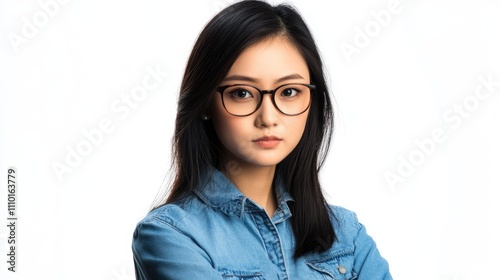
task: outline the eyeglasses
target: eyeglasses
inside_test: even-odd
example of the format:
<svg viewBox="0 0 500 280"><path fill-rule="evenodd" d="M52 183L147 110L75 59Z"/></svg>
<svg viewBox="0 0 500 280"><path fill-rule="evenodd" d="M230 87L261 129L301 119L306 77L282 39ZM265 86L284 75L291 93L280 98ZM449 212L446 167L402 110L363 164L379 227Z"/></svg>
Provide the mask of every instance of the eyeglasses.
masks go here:
<svg viewBox="0 0 500 280"><path fill-rule="evenodd" d="M273 104L277 110L286 115L293 116L304 113L309 107L311 102L311 91L316 89L315 85L295 83L281 85L273 90L261 90L253 86L242 84L229 85L218 87L217 90L221 95L223 105L227 112L232 115L241 117L250 115L257 111L261 106L264 94L271 94L271 99Z"/></svg>

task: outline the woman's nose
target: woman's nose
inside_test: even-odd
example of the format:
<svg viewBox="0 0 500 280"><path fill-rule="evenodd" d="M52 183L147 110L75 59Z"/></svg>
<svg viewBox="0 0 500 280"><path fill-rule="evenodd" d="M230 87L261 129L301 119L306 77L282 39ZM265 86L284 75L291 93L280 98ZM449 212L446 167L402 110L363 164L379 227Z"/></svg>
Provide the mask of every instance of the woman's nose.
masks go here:
<svg viewBox="0 0 500 280"><path fill-rule="evenodd" d="M259 109L257 110L255 123L257 127L268 127L277 126L279 121L279 115L280 113L274 105L272 99L272 95L268 94L264 94L263 97L262 103Z"/></svg>

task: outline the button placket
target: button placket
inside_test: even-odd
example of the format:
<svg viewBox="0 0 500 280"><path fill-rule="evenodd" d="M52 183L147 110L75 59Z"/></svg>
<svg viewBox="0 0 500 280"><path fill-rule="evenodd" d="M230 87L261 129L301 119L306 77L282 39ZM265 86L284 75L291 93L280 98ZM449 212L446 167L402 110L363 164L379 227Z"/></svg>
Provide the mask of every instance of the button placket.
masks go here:
<svg viewBox="0 0 500 280"><path fill-rule="evenodd" d="M262 209L259 211L252 211L251 214L256 226L259 231L268 255L269 260L275 264L281 271L280 276L284 280L288 279L288 275L287 268L285 263L285 259L281 242L278 231L275 225L271 220L267 213Z"/></svg>

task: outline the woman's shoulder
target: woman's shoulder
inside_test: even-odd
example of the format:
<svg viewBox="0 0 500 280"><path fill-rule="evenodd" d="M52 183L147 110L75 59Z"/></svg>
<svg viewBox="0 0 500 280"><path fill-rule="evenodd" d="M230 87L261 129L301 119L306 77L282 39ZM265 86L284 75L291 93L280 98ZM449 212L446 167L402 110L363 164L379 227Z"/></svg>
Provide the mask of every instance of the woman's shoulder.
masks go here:
<svg viewBox="0 0 500 280"><path fill-rule="evenodd" d="M198 213L196 205L193 205L192 201L186 201L182 203L167 203L156 207L148 212L145 217L140 220L137 225L138 227L143 224L152 223L159 223L166 224L171 226L176 227L192 219L192 217L196 217Z"/></svg>
<svg viewBox="0 0 500 280"><path fill-rule="evenodd" d="M328 204L329 207L334 213L337 217L345 219L357 219L356 214L355 212L351 210L338 205Z"/></svg>
<svg viewBox="0 0 500 280"><path fill-rule="evenodd" d="M341 206L329 204L328 206L332 212L333 216L331 216L332 220L332 221L346 225L355 225L359 223L357 216L357 214L353 211L349 209L345 208Z"/></svg>
<svg viewBox="0 0 500 280"><path fill-rule="evenodd" d="M353 211L337 205L331 205L330 203L329 207L331 211L330 215L335 234L338 240L344 243L352 243L356 238L362 226L358 219L357 214Z"/></svg>
<svg viewBox="0 0 500 280"><path fill-rule="evenodd" d="M334 228L336 240L331 248L318 256L313 255L307 262L310 266L315 267L323 271L328 271L332 266L337 267L337 270L333 270L332 273L338 273L339 279L392 279L387 262L380 254L374 241L367 233L363 224L359 222L356 213L343 207L334 205L329 205L332 224ZM343 278L345 277L353 277L351 278Z"/></svg>

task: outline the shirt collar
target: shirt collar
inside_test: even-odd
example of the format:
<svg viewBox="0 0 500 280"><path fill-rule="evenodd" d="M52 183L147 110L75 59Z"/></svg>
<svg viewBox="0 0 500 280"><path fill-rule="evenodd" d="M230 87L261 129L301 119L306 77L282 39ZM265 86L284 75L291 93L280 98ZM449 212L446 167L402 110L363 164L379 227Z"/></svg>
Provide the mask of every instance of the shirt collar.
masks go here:
<svg viewBox="0 0 500 280"><path fill-rule="evenodd" d="M202 181L203 183L194 191L201 200L210 207L217 209L229 215L236 215L240 218L245 212L254 211L263 211L264 209L247 197L221 172L212 166ZM286 190L281 180L275 180L275 188L277 200L277 209L273 218L274 222L285 219L291 216L291 213L287 203L294 200Z"/></svg>

